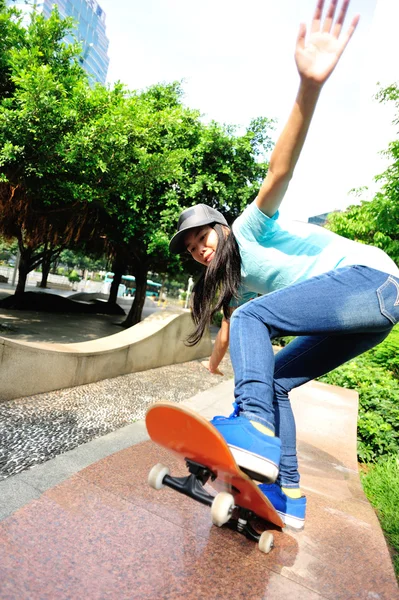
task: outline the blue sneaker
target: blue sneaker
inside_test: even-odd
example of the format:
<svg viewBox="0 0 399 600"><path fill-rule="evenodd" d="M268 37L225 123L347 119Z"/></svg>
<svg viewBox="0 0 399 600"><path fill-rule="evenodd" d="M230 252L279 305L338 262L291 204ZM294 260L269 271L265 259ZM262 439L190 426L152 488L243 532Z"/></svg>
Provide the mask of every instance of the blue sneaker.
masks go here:
<svg viewBox="0 0 399 600"><path fill-rule="evenodd" d="M281 442L279 438L266 435L257 430L248 419L239 416L238 406L234 404L235 410L230 417L215 416L210 423L219 431L226 441L238 466L248 474L253 479L260 481L274 482L278 476L281 451Z"/></svg>
<svg viewBox="0 0 399 600"><path fill-rule="evenodd" d="M278 513L285 525L294 529L299 530L304 528L306 509L306 497L304 496L297 499L290 498L283 493L279 485L272 483L274 484L261 484L257 487L264 493Z"/></svg>

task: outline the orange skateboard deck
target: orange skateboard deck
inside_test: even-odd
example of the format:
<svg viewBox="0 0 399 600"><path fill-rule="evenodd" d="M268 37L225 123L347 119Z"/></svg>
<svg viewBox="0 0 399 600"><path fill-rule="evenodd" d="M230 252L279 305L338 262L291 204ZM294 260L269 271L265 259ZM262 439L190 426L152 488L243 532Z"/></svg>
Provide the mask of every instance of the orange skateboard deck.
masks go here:
<svg viewBox="0 0 399 600"><path fill-rule="evenodd" d="M281 528L285 527L282 520L270 502L258 488L257 484L238 467L229 448L221 434L204 418L186 406L167 402L153 404L148 410L146 416L146 424L149 436L154 442L178 455L186 461L190 474L185 478L174 478L169 476L169 469L162 465L155 465L149 475L149 484L156 489L160 489L166 485L211 507L212 521L219 526L227 523L251 539L258 540L261 551L268 552L273 544L273 536L268 532L259 535L248 522L251 516L255 515ZM214 497L203 487L207 482L220 493ZM231 519L232 513L238 509L239 522Z"/></svg>

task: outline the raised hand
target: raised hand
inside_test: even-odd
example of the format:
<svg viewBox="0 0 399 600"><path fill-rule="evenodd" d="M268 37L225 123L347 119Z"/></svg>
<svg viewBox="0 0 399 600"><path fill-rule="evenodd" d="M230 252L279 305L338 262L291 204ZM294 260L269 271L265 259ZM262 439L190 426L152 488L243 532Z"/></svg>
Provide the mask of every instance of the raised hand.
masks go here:
<svg viewBox="0 0 399 600"><path fill-rule="evenodd" d="M302 80L311 82L316 85L322 86L331 74L339 60L355 30L359 21L360 15L354 17L346 33L341 33L350 0L344 0L338 18L334 21L338 0L332 0L323 24L322 15L324 0L318 0L317 5L311 26L311 31L306 41L306 25L301 23L296 46L295 58L299 74Z"/></svg>

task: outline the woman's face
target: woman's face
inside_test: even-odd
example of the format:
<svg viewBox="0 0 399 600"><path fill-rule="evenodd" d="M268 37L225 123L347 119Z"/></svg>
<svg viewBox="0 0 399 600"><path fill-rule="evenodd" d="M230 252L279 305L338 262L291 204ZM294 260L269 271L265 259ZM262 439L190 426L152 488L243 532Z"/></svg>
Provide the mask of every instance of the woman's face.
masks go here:
<svg viewBox="0 0 399 600"><path fill-rule="evenodd" d="M196 261L206 266L208 266L212 259L213 259L218 242L218 237L216 232L209 224L204 226L190 230L185 237L185 242L187 250Z"/></svg>

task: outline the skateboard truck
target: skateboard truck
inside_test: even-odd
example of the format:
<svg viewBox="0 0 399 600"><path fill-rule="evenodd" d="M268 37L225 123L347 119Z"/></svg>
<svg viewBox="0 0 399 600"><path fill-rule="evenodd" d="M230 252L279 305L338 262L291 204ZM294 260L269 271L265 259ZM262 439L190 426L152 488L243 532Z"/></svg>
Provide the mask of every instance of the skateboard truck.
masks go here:
<svg viewBox="0 0 399 600"><path fill-rule="evenodd" d="M151 478L152 470L149 476L149 483L156 489L161 489L161 487L166 486L194 499L199 502L208 506L212 506L214 496L207 492L203 487L210 478L213 482L216 478L216 475L209 468L185 458L190 475L183 477L170 477L168 468L160 469L159 474L157 469ZM155 487L152 482L160 484L160 487ZM153 469L154 470L163 465L156 465ZM155 475L159 477L159 482L156 479ZM162 481L160 478L162 473Z"/></svg>
<svg viewBox="0 0 399 600"><path fill-rule="evenodd" d="M209 468L196 462L186 458L185 461L190 474L193 474L204 486L208 480L214 481L218 476L209 469Z"/></svg>
<svg viewBox="0 0 399 600"><path fill-rule="evenodd" d="M273 547L273 534L267 530L259 534L252 525L256 525L254 519L258 518L282 528L284 523L271 503L258 487L258 483L241 470L224 438L211 423L187 406L170 402L157 403L149 407L146 414L146 422L147 430L152 441L184 460L188 469L184 477L172 477L169 468L161 464L155 465L151 470L148 477L148 485L158 490L166 486L203 504L210 507L212 524L221 527L226 524L251 540L258 541L259 549L266 554ZM209 484L218 492L208 488Z"/></svg>
<svg viewBox="0 0 399 600"><path fill-rule="evenodd" d="M253 528L249 522L249 518L251 517L253 513L247 509L239 507L239 515L237 520L232 520L227 522L226 525L231 528L236 530L240 533L244 535L249 539L253 541L259 542L261 535Z"/></svg>
<svg viewBox="0 0 399 600"><path fill-rule="evenodd" d="M158 490L166 486L203 504L211 507L212 523L218 526L226 525L231 529L237 531L251 540L258 542L261 551L268 553L273 546L273 535L268 532L259 533L250 525L249 520L253 514L250 510L235 505L233 496L226 492L221 492L214 496L207 492L203 487L209 480L214 481L218 476L207 467L189 459L185 459L190 475L183 477L170 477L168 468L161 464L155 465L149 473L148 481L151 487ZM234 509L238 509L238 519L231 519Z"/></svg>

